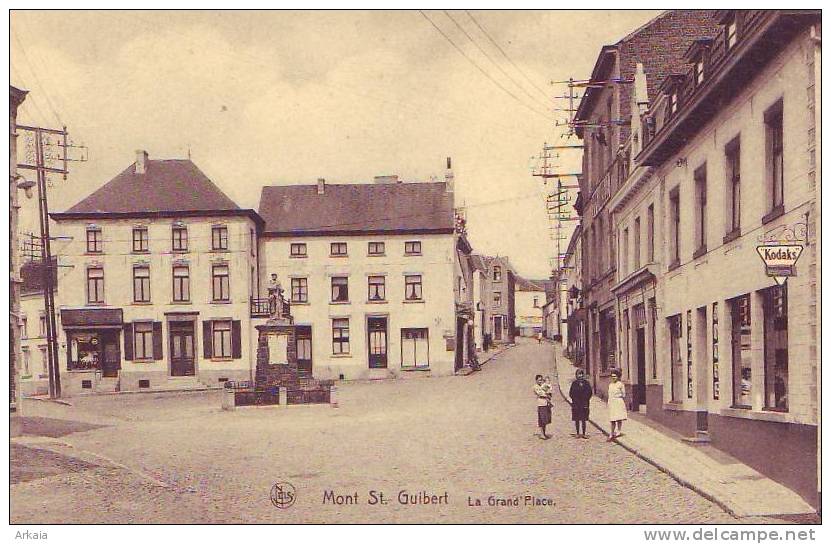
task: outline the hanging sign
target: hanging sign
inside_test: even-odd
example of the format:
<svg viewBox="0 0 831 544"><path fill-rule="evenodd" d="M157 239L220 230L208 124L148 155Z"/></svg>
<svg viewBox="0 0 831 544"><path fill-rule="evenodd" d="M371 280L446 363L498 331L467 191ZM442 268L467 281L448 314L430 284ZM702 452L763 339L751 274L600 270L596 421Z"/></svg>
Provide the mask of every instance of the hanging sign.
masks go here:
<svg viewBox="0 0 831 544"><path fill-rule="evenodd" d="M784 284L788 277L796 275L795 265L804 248L802 245L794 244L786 245L782 244L768 245L757 246L757 252L765 264L766 272L767 276L773 277L778 286Z"/></svg>

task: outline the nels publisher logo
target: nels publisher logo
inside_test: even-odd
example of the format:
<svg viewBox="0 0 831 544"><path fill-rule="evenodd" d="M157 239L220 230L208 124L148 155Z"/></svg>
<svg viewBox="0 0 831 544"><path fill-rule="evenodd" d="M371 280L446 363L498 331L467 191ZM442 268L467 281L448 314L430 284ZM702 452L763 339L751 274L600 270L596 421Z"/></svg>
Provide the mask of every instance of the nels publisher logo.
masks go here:
<svg viewBox="0 0 831 544"><path fill-rule="evenodd" d="M286 509L292 506L295 502L297 493L296 494L296 489L291 483L285 482L277 482L271 487L270 497L272 504L279 509Z"/></svg>

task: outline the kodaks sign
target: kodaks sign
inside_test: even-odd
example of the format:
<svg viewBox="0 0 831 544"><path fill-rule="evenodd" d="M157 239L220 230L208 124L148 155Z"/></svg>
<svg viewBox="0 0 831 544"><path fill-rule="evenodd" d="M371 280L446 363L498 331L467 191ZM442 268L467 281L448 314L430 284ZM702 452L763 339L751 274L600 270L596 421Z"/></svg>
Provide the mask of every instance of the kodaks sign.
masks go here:
<svg viewBox="0 0 831 544"><path fill-rule="evenodd" d="M757 247L757 252L760 256L765 264L767 276L772 277L778 285L784 284L788 277L796 275L795 265L803 250L803 245L765 245Z"/></svg>

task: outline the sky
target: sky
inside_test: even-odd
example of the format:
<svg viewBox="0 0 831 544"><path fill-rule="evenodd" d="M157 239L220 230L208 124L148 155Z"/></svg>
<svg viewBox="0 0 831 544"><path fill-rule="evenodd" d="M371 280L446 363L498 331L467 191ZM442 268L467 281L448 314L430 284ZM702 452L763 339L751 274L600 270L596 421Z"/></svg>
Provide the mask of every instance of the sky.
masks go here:
<svg viewBox="0 0 831 544"><path fill-rule="evenodd" d="M520 274L533 279L549 277L556 251L544 205L548 187L532 173L544 142L567 143L554 120L567 118L566 102L553 97L566 94L567 86L550 82L589 77L601 46L613 43L656 15L656 11L401 11L222 11L69 11L51 12L14 10L11 16L11 83L30 92L19 113L19 122L57 128L65 124L74 142L88 147L88 161L71 163L69 178L50 177L50 211L66 209L117 175L135 160L135 150L146 149L151 158L191 158L225 193L243 207L257 208L262 185L313 183L322 176L330 183L370 182L376 175L398 175L407 182L444 178L445 158L451 156L456 183L456 205L465 207L470 241L478 254L507 255ZM20 229L37 231L36 203L24 200ZM563 151L553 163L569 173L579 168L579 151Z"/></svg>

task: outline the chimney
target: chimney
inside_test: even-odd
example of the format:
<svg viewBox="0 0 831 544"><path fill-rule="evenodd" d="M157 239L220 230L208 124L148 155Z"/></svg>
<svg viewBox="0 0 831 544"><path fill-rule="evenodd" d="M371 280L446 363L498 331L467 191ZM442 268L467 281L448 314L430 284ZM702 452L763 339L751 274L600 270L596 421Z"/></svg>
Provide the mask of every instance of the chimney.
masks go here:
<svg viewBox="0 0 831 544"><path fill-rule="evenodd" d="M325 192L325 179L323 178L318 178L317 183L317 194L322 196Z"/></svg>
<svg viewBox="0 0 831 544"><path fill-rule="evenodd" d="M375 176L373 182L375 184L387 184L402 183L398 175L382 175L380 176Z"/></svg>
<svg viewBox="0 0 831 544"><path fill-rule="evenodd" d="M135 173L141 175L146 174L147 169L148 157L148 153L144 150L137 150L136 154Z"/></svg>
<svg viewBox="0 0 831 544"><path fill-rule="evenodd" d="M446 162L447 169L445 174L446 192L450 193L454 192L454 175L452 169L452 164L451 157L447 157Z"/></svg>

